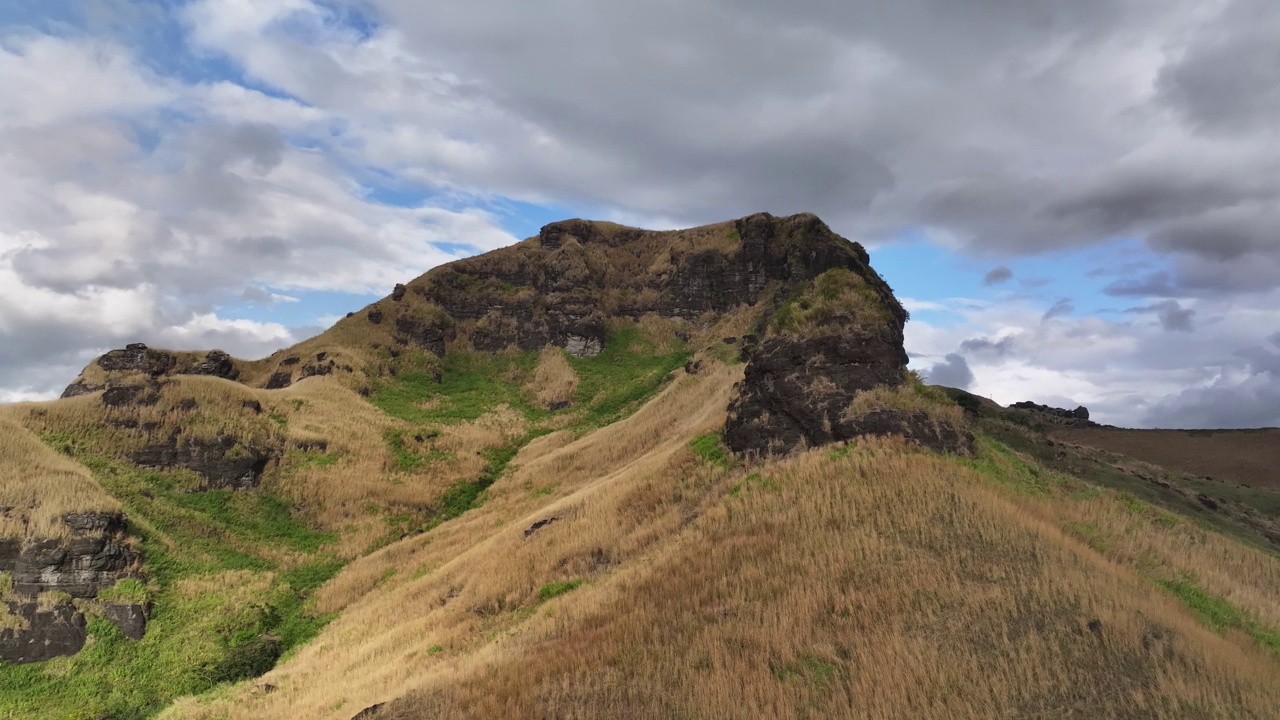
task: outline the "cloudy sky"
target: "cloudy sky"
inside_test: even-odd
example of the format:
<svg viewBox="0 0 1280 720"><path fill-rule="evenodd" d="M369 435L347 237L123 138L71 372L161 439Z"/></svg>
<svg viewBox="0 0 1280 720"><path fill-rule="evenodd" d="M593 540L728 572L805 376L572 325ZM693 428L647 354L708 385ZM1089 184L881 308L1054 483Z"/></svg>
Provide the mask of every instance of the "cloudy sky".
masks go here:
<svg viewBox="0 0 1280 720"><path fill-rule="evenodd" d="M515 242L552 220L581 215L667 229L760 212L816 212L838 232L871 247L873 262L914 313L907 337L913 368L998 400L1087 406L1103 422L1148 427L1280 425L1280 4L1272 0L901 0L893 3L841 0L654 0L614 4L579 0L366 0L6 0L0 7L0 402L54 396L95 353L133 341L178 348L220 347L253 358L303 338L440 262Z"/></svg>

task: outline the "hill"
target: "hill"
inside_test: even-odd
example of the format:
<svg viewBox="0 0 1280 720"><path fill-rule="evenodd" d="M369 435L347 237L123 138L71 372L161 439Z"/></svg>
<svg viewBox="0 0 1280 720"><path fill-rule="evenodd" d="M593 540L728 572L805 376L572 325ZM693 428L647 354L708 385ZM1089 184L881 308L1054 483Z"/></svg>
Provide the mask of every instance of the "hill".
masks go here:
<svg viewBox="0 0 1280 720"><path fill-rule="evenodd" d="M926 386L906 371L901 332L907 316L860 246L837 236L815 217L758 215L686 231L654 232L578 220L555 223L515 246L436 268L314 338L259 361L133 345L98 358L53 402L4 406L3 488L25 520L3 526L12 548L45 548L35 585L2 568L12 606L34 603L59 620L0 630L0 716L200 719L514 717L1266 717L1280 702L1280 565L1264 527L1153 484L1049 435L1030 415ZM86 532L121 557L72 597L38 583L83 570L74 518L85 512L117 520ZM12 652L56 625L80 641L45 659ZM32 492L57 478L65 493Z"/></svg>

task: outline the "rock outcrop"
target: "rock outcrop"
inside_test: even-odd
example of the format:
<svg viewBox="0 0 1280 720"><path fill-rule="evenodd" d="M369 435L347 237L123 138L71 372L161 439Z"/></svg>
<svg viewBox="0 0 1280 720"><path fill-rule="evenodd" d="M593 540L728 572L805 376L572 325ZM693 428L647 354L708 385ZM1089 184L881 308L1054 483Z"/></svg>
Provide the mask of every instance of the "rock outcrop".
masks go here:
<svg viewBox="0 0 1280 720"><path fill-rule="evenodd" d="M124 516L117 512L80 512L66 514L62 519L69 532L68 537L11 539L0 541L0 571L12 577L12 594L0 607L0 628L0 660L12 663L38 662L78 652L84 646L86 621L82 610L71 602L71 598L92 599L101 591L136 571L140 557L127 537ZM146 613L143 607L135 613L115 611L106 606L107 617L131 637L140 637L145 631Z"/></svg>
<svg viewBox="0 0 1280 720"><path fill-rule="evenodd" d="M1028 411L1062 424L1085 427L1097 426L1097 423L1090 421L1090 414L1087 408L1083 406L1079 406L1073 410L1058 408L1027 401L1010 404L1009 409Z"/></svg>
<svg viewBox="0 0 1280 720"><path fill-rule="evenodd" d="M726 446L740 454L784 454L796 448L817 446L867 435L901 435L921 445L943 451L968 453L973 438L946 420L930 417L927 412L886 407L858 413L849 412L859 394L883 387L894 388L905 383L908 357L903 347L903 329L908 316L881 277L871 269L868 256L859 245L837 238L830 244L847 248L838 265L827 256L819 261L822 272L796 290L768 321L762 341L753 336L744 342L745 374L730 405L723 437ZM738 338L726 338L725 343L736 343Z"/></svg>
<svg viewBox="0 0 1280 720"><path fill-rule="evenodd" d="M0 630L0 660L16 664L32 663L75 654L83 648L87 638L85 617L70 602L62 602L46 607L34 601L4 602L7 611L17 622L17 627Z"/></svg>
<svg viewBox="0 0 1280 720"><path fill-rule="evenodd" d="M62 518L70 532L68 538L28 538L22 541L0 542L0 572L11 572L15 591L22 595L34 596L43 592L55 591L81 598L94 597L98 591L127 575L137 562L138 554L127 540L125 520L122 514L103 512L69 513Z"/></svg>
<svg viewBox="0 0 1280 720"><path fill-rule="evenodd" d="M212 439L189 438L182 440L171 438L164 442L145 446L129 454L129 459L137 465L159 469L180 467L194 471L205 480L203 489L251 489L259 486L263 472L275 456L269 449L248 445L231 435L220 435Z"/></svg>
<svg viewBox="0 0 1280 720"><path fill-rule="evenodd" d="M782 454L802 445L816 446L856 437L856 429L841 418L858 392L884 385L902 384L907 359L900 340L889 333L888 338L871 334L855 335L833 334L807 338L772 337L767 339L749 361L737 396L730 405L730 416L724 432L725 445L736 452L772 452Z"/></svg>

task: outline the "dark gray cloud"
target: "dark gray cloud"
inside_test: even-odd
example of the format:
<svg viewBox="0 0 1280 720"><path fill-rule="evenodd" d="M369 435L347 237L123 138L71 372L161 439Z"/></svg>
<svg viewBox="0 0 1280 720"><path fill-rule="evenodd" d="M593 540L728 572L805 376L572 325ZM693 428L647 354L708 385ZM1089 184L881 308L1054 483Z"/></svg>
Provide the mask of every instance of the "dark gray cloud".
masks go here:
<svg viewBox="0 0 1280 720"><path fill-rule="evenodd" d="M1015 349L1015 336L1006 336L997 341L985 337L968 339L962 342L960 348L967 353L986 355L995 358L1001 358L1012 354Z"/></svg>
<svg viewBox="0 0 1280 720"><path fill-rule="evenodd" d="M984 285L991 286L1001 284L1011 279L1014 274L1012 270L1004 266L999 266L987 272L984 276L983 281Z"/></svg>
<svg viewBox="0 0 1280 720"><path fill-rule="evenodd" d="M1270 335L1268 339L1269 339L1272 344L1279 348L1280 348L1280 332Z"/></svg>
<svg viewBox="0 0 1280 720"><path fill-rule="evenodd" d="M1122 297L1130 296L1139 297L1169 297L1183 294L1175 286L1173 280L1168 272L1161 271L1134 278L1129 278L1118 280L1108 285L1103 291L1108 295Z"/></svg>
<svg viewBox="0 0 1280 720"><path fill-rule="evenodd" d="M1154 304L1131 309L1127 312L1156 314L1162 328L1167 331L1190 332L1194 329L1193 321L1196 314L1194 309L1183 307L1177 300L1167 300Z"/></svg>
<svg viewBox="0 0 1280 720"><path fill-rule="evenodd" d="M1042 314L1042 321L1069 314L1075 311L1074 303L1068 298L1061 298Z"/></svg>
<svg viewBox="0 0 1280 720"><path fill-rule="evenodd" d="M1186 53L1174 63L1163 67L1156 86L1169 104L1186 114L1191 121L1208 130L1220 132L1273 124L1280 113L1280 45L1275 41L1280 34L1280 13L1271 0L1240 0L1230 4L1216 20L1198 28Z"/></svg>
<svg viewBox="0 0 1280 720"><path fill-rule="evenodd" d="M1219 375L1208 385L1190 388L1160 401L1149 411L1145 419L1150 426L1185 428L1238 428L1280 426L1280 354L1261 345L1239 350L1234 354L1238 362L1225 364Z"/></svg>
<svg viewBox="0 0 1280 720"><path fill-rule="evenodd" d="M925 372L926 379L932 384L963 389L969 388L974 380L974 375L963 356L953 353L945 356L944 361L936 364Z"/></svg>

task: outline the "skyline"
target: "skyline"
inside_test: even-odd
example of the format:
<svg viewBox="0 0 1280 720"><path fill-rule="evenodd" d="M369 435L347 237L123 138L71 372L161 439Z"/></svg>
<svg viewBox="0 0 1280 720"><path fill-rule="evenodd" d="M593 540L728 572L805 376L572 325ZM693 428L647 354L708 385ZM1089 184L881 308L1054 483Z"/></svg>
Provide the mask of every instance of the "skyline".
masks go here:
<svg viewBox="0 0 1280 720"><path fill-rule="evenodd" d="M437 264L516 242L550 221L579 216L665 230L758 213L815 212L839 234L867 245L874 264L913 314L906 334L912 369L999 401L1088 406L1098 421L1137 427L1248 427L1280 423L1280 115L1280 6L1259 0L1198 3L1175 1L991 2L982 14L924 0L884 8L814 1L783 12L765 3L657 3L617 9L561 0L538 7L498 0L426 7L404 0L347 3L287 0L20 2L0 8L0 402L55 397L96 354L135 341L178 349L220 348L251 359L304 338Z"/></svg>

